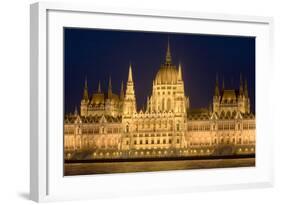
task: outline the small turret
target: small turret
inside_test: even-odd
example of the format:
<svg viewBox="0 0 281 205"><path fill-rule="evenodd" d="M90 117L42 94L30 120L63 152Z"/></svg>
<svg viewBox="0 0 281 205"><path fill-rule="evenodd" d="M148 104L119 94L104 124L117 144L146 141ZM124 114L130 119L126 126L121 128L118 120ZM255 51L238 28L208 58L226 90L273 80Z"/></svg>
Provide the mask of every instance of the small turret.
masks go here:
<svg viewBox="0 0 281 205"><path fill-rule="evenodd" d="M84 89L83 95L83 99L86 103L89 99L88 90L87 79L88 78L85 78Z"/></svg>
<svg viewBox="0 0 281 205"><path fill-rule="evenodd" d="M240 82L239 95L242 96L243 94L243 83L242 74L240 74Z"/></svg>

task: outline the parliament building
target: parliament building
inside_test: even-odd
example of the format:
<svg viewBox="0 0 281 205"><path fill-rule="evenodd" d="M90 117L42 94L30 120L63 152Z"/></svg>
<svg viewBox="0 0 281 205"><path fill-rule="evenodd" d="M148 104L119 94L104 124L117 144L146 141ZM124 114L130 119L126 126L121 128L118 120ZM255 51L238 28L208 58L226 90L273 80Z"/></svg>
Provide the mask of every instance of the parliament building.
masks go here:
<svg viewBox="0 0 281 205"><path fill-rule="evenodd" d="M221 87L217 76L211 107L207 108L195 109L190 108L190 98L186 95L181 65L176 66L172 63L169 42L165 62L160 67L155 78L152 83L152 94L147 99L145 109L137 110L134 83L133 69L130 64L125 90L122 82L120 94L113 93L110 78L107 92L102 92L99 82L97 91L89 95L88 91L87 80L85 80L83 95L79 110L75 109L74 113L64 114L64 147L66 159L88 159L147 158L193 156L203 156L246 155L255 153L255 115L251 112L247 84L240 75L240 85L238 89L226 89L223 82Z"/></svg>

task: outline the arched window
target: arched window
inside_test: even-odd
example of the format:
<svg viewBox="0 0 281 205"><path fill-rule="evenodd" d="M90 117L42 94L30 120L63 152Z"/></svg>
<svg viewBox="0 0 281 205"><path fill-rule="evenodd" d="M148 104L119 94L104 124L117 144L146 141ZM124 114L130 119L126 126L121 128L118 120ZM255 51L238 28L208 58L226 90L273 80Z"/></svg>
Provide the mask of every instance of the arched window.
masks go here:
<svg viewBox="0 0 281 205"><path fill-rule="evenodd" d="M179 131L180 127L178 122L176 126L177 131Z"/></svg>
<svg viewBox="0 0 281 205"><path fill-rule="evenodd" d="M126 131L128 134L129 130L129 125L126 125Z"/></svg>
<svg viewBox="0 0 281 205"><path fill-rule="evenodd" d="M163 97L162 102L162 111L166 110L165 109L165 99Z"/></svg>
<svg viewBox="0 0 281 205"><path fill-rule="evenodd" d="M170 111L171 109L171 100L172 99L168 98L167 103L167 110Z"/></svg>

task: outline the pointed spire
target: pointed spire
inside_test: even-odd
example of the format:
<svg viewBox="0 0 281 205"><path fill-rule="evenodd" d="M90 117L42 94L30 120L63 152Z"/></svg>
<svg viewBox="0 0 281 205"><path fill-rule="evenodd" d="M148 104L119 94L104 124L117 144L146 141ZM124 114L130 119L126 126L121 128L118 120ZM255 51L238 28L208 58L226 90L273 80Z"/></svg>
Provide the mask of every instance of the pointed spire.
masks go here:
<svg viewBox="0 0 281 205"><path fill-rule="evenodd" d="M179 64L178 74L177 79L178 81L182 81L182 73L181 64Z"/></svg>
<svg viewBox="0 0 281 205"><path fill-rule="evenodd" d="M121 85L120 98L122 101L124 98L124 93L123 82L122 80Z"/></svg>
<svg viewBox="0 0 281 205"><path fill-rule="evenodd" d="M224 78L223 76L222 86L222 90L226 89L225 88L225 83Z"/></svg>
<svg viewBox="0 0 281 205"><path fill-rule="evenodd" d="M101 93L101 85L99 80L98 87L98 93Z"/></svg>
<svg viewBox="0 0 281 205"><path fill-rule="evenodd" d="M245 78L244 89L244 94L247 99L248 97L248 92L247 81Z"/></svg>
<svg viewBox="0 0 281 205"><path fill-rule="evenodd" d="M240 83L239 94L242 95L243 95L243 82L242 75L240 72Z"/></svg>
<svg viewBox="0 0 281 205"><path fill-rule="evenodd" d="M218 74L216 74L216 78L215 91L215 96L219 96L219 83Z"/></svg>
<svg viewBox="0 0 281 205"><path fill-rule="evenodd" d="M108 96L110 97L112 94L112 88L111 81L111 77L109 77L109 81L108 90Z"/></svg>
<svg viewBox="0 0 281 205"><path fill-rule="evenodd" d="M169 65L170 65L172 61L171 56L170 48L170 44L169 35L168 38L168 43L166 57L166 64Z"/></svg>
<svg viewBox="0 0 281 205"><path fill-rule="evenodd" d="M132 74L132 67L130 62L129 71L128 78L128 82L132 82L133 81Z"/></svg>
<svg viewBox="0 0 281 205"><path fill-rule="evenodd" d="M87 77L85 77L84 89L83 96L83 100L87 100L86 101L89 99L88 94L88 88L87 81Z"/></svg>

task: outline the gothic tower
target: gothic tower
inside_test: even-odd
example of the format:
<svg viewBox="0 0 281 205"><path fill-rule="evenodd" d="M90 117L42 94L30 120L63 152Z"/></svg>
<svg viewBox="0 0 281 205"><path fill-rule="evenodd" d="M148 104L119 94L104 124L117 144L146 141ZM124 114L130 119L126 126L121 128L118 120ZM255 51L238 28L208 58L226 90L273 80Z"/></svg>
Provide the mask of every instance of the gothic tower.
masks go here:
<svg viewBox="0 0 281 205"><path fill-rule="evenodd" d="M123 119L133 118L132 117L135 112L136 114L136 101L135 97L134 84L132 74L132 67L130 64L129 69L129 71L127 85L124 99L123 110Z"/></svg>

